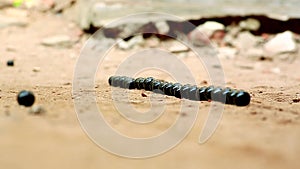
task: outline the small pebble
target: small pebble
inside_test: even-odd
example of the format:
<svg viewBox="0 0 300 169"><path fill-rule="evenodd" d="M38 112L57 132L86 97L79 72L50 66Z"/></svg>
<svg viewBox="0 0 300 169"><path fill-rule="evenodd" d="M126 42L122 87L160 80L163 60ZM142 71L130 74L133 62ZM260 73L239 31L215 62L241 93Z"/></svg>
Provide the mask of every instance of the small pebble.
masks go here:
<svg viewBox="0 0 300 169"><path fill-rule="evenodd" d="M41 68L40 70L40 67L34 67L32 71L35 72L40 72Z"/></svg>
<svg viewBox="0 0 300 169"><path fill-rule="evenodd" d="M205 80L204 80L200 82L202 83L200 84L206 85L209 83Z"/></svg>
<svg viewBox="0 0 300 169"><path fill-rule="evenodd" d="M261 119L262 121L266 121L267 119L267 117L262 117Z"/></svg>
<svg viewBox="0 0 300 169"><path fill-rule="evenodd" d="M44 108L43 107L39 105L34 105L36 106L32 106L29 111L29 114L36 115L41 115L45 113L46 112Z"/></svg>
<svg viewBox="0 0 300 169"><path fill-rule="evenodd" d="M7 66L14 66L14 60L8 60L7 62Z"/></svg>
<svg viewBox="0 0 300 169"><path fill-rule="evenodd" d="M295 98L292 100L295 104L296 103L300 102L300 98Z"/></svg>
<svg viewBox="0 0 300 169"><path fill-rule="evenodd" d="M69 82L65 82L67 83L63 83L63 85L68 86L72 84ZM98 88L99 86L98 87L96 86L95 88Z"/></svg>
<svg viewBox="0 0 300 169"><path fill-rule="evenodd" d="M7 46L6 49L6 51L11 52L15 52L17 50L12 46Z"/></svg>

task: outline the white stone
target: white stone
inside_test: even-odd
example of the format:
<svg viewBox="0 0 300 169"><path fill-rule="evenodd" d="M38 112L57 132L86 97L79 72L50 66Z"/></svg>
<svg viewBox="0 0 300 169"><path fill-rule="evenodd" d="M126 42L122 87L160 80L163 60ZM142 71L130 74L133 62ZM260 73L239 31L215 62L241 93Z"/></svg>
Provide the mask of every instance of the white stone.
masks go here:
<svg viewBox="0 0 300 169"><path fill-rule="evenodd" d="M66 35L57 35L55 36L49 37L42 40L41 44L45 46L64 47L70 47L72 46L74 42L72 40L70 36Z"/></svg>
<svg viewBox="0 0 300 169"><path fill-rule="evenodd" d="M183 44L179 42L175 41L177 42L174 42L170 48L168 50L173 53L175 53L188 52L189 50L189 48Z"/></svg>
<svg viewBox="0 0 300 169"><path fill-rule="evenodd" d="M209 38L215 31L220 30L224 30L225 28L226 27L222 24L217 22L212 21L209 21L205 22L205 23L201 25L196 28L197 29L208 36Z"/></svg>
<svg viewBox="0 0 300 169"><path fill-rule="evenodd" d="M264 50L266 54L270 55L274 55L282 53L290 52L294 52L297 50L296 43L293 37L293 33L289 31L285 31L285 32L278 34L272 39L265 44L264 46Z"/></svg>
<svg viewBox="0 0 300 169"><path fill-rule="evenodd" d="M143 36L141 35L137 35L139 36L136 36L127 41L122 40L124 39L120 39L116 40L118 41L117 45L120 49L127 50L132 48L136 45L140 44L144 42Z"/></svg>
<svg viewBox="0 0 300 169"><path fill-rule="evenodd" d="M283 21L287 21L291 18L287 15L286 15L275 13L268 13L267 16L272 19Z"/></svg>
<svg viewBox="0 0 300 169"><path fill-rule="evenodd" d="M147 47L151 48L155 48L159 47L160 43L160 40L156 37L150 37L152 38L147 38L145 41L144 45L147 49Z"/></svg>
<svg viewBox="0 0 300 169"><path fill-rule="evenodd" d="M275 74L280 74L281 73L281 69L277 67L273 68L272 67L271 72Z"/></svg>
<svg viewBox="0 0 300 169"><path fill-rule="evenodd" d="M17 51L16 47L12 46L7 46L6 49L6 51L10 52L14 52Z"/></svg>
<svg viewBox="0 0 300 169"><path fill-rule="evenodd" d="M46 113L46 111L42 106L38 105L36 105L32 106L29 110L29 114L34 115L42 115Z"/></svg>
<svg viewBox="0 0 300 169"><path fill-rule="evenodd" d="M170 29L168 24L164 21L158 21L160 22L156 22L155 25L158 30L159 33L163 35L164 35L168 33Z"/></svg>

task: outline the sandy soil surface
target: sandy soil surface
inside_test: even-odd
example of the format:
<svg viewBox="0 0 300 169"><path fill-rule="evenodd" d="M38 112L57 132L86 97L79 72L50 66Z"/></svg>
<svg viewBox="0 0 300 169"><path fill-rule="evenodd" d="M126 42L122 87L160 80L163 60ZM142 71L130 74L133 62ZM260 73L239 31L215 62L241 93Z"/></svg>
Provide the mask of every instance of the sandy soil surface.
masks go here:
<svg viewBox="0 0 300 169"><path fill-rule="evenodd" d="M233 60L225 59L221 60L228 86L246 90L250 92L252 96L251 104L246 107L238 107L226 105L221 121L214 135L204 144L198 145L198 138L208 114L210 103L200 103L199 115L193 129L183 142L170 151L160 156L140 160L123 158L111 154L101 149L89 139L82 129L76 115L72 98L72 81L74 69L81 48L84 44L84 39L68 49L40 46L41 39L58 34L66 34L76 38L79 30L76 26L60 17L47 14L37 14L33 13L30 17L30 24L26 27L9 27L0 29L1 46L0 51L0 84L0 166L7 169L64 168L80 169L105 168L205 168L209 169L216 168L235 168L280 169L284 168L293 169L299 168L300 138L300 103L294 103L293 100L300 91L300 73L297 68L300 64L299 58L292 62L277 59L261 61L245 59L241 57ZM99 72L96 80L97 84L96 91L99 105L104 111L105 118L115 128L125 134L142 137L158 134L171 125L173 120L178 116L178 105L182 101L169 97L163 97L168 107L159 121L147 126L141 126L128 122L119 115L113 106L110 94L111 89L107 83L107 78L114 73L119 63L127 56L129 52L115 50L109 55L113 56L102 65L105 72ZM46 115L36 116L30 115L27 108L19 106L16 100L17 93L24 89L34 91L37 99L35 105L41 105L46 111ZM199 85L205 80L209 81L196 57L190 56L182 59L191 69ZM141 91L130 91L134 105L138 109L143 110L149 108L149 98L141 96ZM15 67L7 67L5 62L10 59L15 59ZM279 74L271 70L276 67L281 69ZM33 67L40 67L40 72L34 72Z"/></svg>

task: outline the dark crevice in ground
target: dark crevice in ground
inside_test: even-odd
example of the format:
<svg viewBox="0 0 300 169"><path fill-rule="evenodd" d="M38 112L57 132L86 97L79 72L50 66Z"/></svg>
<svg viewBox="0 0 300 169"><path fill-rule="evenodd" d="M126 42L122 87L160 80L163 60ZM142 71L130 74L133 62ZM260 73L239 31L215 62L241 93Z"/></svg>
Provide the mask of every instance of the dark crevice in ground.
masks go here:
<svg viewBox="0 0 300 169"><path fill-rule="evenodd" d="M260 23L260 28L255 31L249 31L255 35L261 35L265 33L270 34L275 34L283 32L289 30L295 33L300 34L300 19L292 18L285 21L270 18L264 15L249 15L245 16L233 16L211 17L189 20L182 22L170 21L166 21L170 29L167 35L159 35L158 30L154 23L150 22L141 27L137 33L146 32L154 32L152 33L147 33L143 34L144 38L149 38L147 37L155 36L162 40L169 39L168 36L175 38L178 32L183 32L181 33L187 34L195 29L194 28L208 21L213 21L221 23L225 26L236 26L242 21L252 18L258 20ZM117 28L107 28L109 29L104 29L104 33L107 38L117 38L122 31ZM83 31L87 33L92 34L96 32L99 28L91 25L89 29ZM126 41L132 38L132 37L125 38Z"/></svg>
<svg viewBox="0 0 300 169"><path fill-rule="evenodd" d="M232 25L236 25L241 21L251 18L256 19L260 22L261 26L260 27L257 31L253 31L251 32L255 35L260 35L264 33L275 34L283 32L287 30L289 30L295 33L300 34L300 19L292 18L286 21L283 21L270 18L264 15L250 15L246 16L229 16L210 18L203 18L195 20L188 20L196 26L200 25L207 21L215 21L221 23L226 26Z"/></svg>

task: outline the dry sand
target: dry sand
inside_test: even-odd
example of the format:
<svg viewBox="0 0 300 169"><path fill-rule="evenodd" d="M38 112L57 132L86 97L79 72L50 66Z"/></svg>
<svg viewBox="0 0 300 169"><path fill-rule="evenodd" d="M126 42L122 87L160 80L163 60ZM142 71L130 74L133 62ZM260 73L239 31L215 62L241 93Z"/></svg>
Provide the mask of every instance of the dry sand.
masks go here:
<svg viewBox="0 0 300 169"><path fill-rule="evenodd" d="M225 111L216 132L205 144L198 145L198 138L208 114L210 103L201 103L197 120L192 130L183 142L167 153L151 158L139 160L119 157L105 151L100 148L89 139L80 126L75 111L72 98L72 81L74 69L80 50L84 46L84 41L78 43L69 49L63 49L47 47L40 45L41 39L58 34L67 34L75 37L79 30L69 22L59 17L46 14L35 14L30 17L30 23L28 27L9 27L0 29L1 46L0 51L1 74L0 79L0 166L5 169L70 168L74 169L111 168L184 168L188 169L197 168L213 169L218 168L280 169L284 168L293 169L299 169L300 140L300 103L293 103L293 99L300 90L300 73L297 68L300 64L299 58L292 62L278 60L270 61L255 61L239 57L234 60L221 59L228 86L246 90L250 92L252 96L251 104L246 107L225 106ZM104 111L105 118L115 128L125 134L141 137L158 134L166 129L178 115L178 105L182 101L168 97L163 97L166 101L168 107L159 121L149 126L141 126L129 123L120 116L113 107L110 95L111 88L107 85L107 78L114 73L119 63L127 56L128 52L115 50L111 53L112 59L106 61L103 67L104 72L99 72L96 81L98 86L96 90L99 105ZM42 105L46 111L46 115L34 116L28 114L28 109L18 105L16 98L17 93L23 89L34 91L37 99L35 105ZM209 81L196 57L181 58L191 69L199 85L204 80ZM141 96L141 91L131 91L132 101L137 109L143 110L149 108L149 99ZM5 62L10 59L15 59L15 67L7 67ZM275 73L270 70L275 67L280 68L281 73ZM33 67L40 67L40 72L33 72ZM244 65L250 65L251 69L240 68ZM13 52L6 48L14 48ZM184 115L188 116L188 112Z"/></svg>

